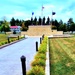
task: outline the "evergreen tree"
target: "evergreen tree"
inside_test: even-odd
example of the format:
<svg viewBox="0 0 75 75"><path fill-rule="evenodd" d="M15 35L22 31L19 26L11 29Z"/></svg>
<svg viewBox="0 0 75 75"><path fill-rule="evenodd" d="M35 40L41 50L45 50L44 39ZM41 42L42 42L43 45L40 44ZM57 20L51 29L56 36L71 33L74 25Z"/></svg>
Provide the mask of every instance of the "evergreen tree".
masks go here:
<svg viewBox="0 0 75 75"><path fill-rule="evenodd" d="M75 31L75 23L71 23L70 27L70 31L73 31L71 32Z"/></svg>
<svg viewBox="0 0 75 75"><path fill-rule="evenodd" d="M25 23L25 27L29 28L28 27L30 24L31 26L31 21L30 20L26 20Z"/></svg>
<svg viewBox="0 0 75 75"><path fill-rule="evenodd" d="M69 18L68 23L70 26L73 22L74 24L73 19L73 18Z"/></svg>
<svg viewBox="0 0 75 75"><path fill-rule="evenodd" d="M45 25L45 17L43 17L43 19L42 24Z"/></svg>
<svg viewBox="0 0 75 75"><path fill-rule="evenodd" d="M37 18L35 16L34 20L34 24L35 26L37 22Z"/></svg>
<svg viewBox="0 0 75 75"><path fill-rule="evenodd" d="M56 20L55 19L54 25L56 26L57 30L59 30L59 26L60 26L58 21Z"/></svg>
<svg viewBox="0 0 75 75"><path fill-rule="evenodd" d="M19 19L16 19L15 21L15 25L20 26L20 22Z"/></svg>
<svg viewBox="0 0 75 75"><path fill-rule="evenodd" d="M31 17L30 25L33 25L33 18Z"/></svg>
<svg viewBox="0 0 75 75"><path fill-rule="evenodd" d="M50 23L50 18L48 16L46 23L46 25L49 25Z"/></svg>
<svg viewBox="0 0 75 75"><path fill-rule="evenodd" d="M40 16L39 18L38 23L38 25L41 25L42 20Z"/></svg>
<svg viewBox="0 0 75 75"><path fill-rule="evenodd" d="M63 25L63 21L61 19L59 22L60 25Z"/></svg>
<svg viewBox="0 0 75 75"><path fill-rule="evenodd" d="M10 22L11 26L15 26L16 24L15 23L15 19L13 17Z"/></svg>
<svg viewBox="0 0 75 75"><path fill-rule="evenodd" d="M66 23L63 24L59 26L59 30L65 32L67 31Z"/></svg>
<svg viewBox="0 0 75 75"><path fill-rule="evenodd" d="M67 31L70 31L72 29L70 28L72 24L73 22L74 24L73 19L74 18L69 18L68 22L67 23Z"/></svg>

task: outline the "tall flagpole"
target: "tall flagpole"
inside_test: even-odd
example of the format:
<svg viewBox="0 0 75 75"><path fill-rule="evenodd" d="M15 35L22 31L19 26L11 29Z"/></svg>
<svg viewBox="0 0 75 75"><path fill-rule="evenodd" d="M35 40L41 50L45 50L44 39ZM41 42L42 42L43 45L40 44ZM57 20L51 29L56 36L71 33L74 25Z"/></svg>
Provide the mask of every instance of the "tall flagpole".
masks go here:
<svg viewBox="0 0 75 75"><path fill-rule="evenodd" d="M33 14L32 16L32 26L33 24Z"/></svg>
<svg viewBox="0 0 75 75"><path fill-rule="evenodd" d="M52 29L52 24L53 20L52 22L53 18L53 15L57 14L56 13L52 11L51 20L51 31Z"/></svg>
<svg viewBox="0 0 75 75"><path fill-rule="evenodd" d="M42 26L42 21L43 11L41 7L41 9L41 24Z"/></svg>
<svg viewBox="0 0 75 75"><path fill-rule="evenodd" d="M43 10L44 8L42 4L41 15L41 26L43 22Z"/></svg>
<svg viewBox="0 0 75 75"><path fill-rule="evenodd" d="M51 12L51 14L51 31L52 29L52 22L53 16ZM52 10L52 12L53 12L53 11Z"/></svg>
<svg viewBox="0 0 75 75"><path fill-rule="evenodd" d="M34 12L32 12L32 26L33 24L33 18Z"/></svg>

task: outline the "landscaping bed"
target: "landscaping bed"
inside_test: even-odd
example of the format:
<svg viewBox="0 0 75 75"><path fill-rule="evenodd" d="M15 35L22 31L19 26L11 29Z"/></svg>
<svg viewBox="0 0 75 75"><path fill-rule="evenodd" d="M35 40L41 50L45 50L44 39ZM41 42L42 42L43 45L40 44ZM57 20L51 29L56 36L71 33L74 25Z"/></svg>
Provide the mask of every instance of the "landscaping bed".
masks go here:
<svg viewBox="0 0 75 75"><path fill-rule="evenodd" d="M37 53L34 58L34 59L31 64L32 67L30 71L27 72L27 75L45 75L45 68L46 62L46 58L47 44L47 37L45 37L42 41L42 43L41 43Z"/></svg>
<svg viewBox="0 0 75 75"><path fill-rule="evenodd" d="M54 38L49 40L50 42L50 71L51 75L75 75L75 37L71 37L73 38Z"/></svg>
<svg viewBox="0 0 75 75"><path fill-rule="evenodd" d="M19 36L15 37L8 37L10 35L6 34L0 34L0 46L2 46L9 43L10 42L11 43L20 39L25 38L23 36L21 37L22 36L17 37ZM8 43L8 38L9 38L9 42Z"/></svg>

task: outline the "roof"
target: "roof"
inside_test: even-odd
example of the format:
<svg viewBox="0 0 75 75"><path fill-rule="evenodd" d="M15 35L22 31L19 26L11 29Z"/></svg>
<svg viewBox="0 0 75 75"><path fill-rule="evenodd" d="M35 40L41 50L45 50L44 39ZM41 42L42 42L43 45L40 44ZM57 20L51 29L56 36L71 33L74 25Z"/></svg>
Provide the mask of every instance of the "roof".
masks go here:
<svg viewBox="0 0 75 75"><path fill-rule="evenodd" d="M10 26L10 28L18 28L18 26Z"/></svg>

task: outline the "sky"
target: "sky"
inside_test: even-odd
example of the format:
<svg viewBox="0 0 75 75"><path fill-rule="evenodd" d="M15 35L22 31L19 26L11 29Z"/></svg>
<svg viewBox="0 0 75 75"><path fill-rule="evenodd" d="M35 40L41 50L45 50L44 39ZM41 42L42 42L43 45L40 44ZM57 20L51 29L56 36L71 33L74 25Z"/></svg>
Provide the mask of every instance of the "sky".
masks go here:
<svg viewBox="0 0 75 75"><path fill-rule="evenodd" d="M75 21L75 14L74 16L75 12L75 0L1 0L0 3L0 20L3 20L4 18L9 21L10 21L13 16L15 19L24 20L30 20L32 16L32 12L34 12L33 19L35 17L39 18L40 16L41 18L45 16L47 19L48 15L50 18L51 20L51 18L59 20L57 21L64 20L62 21L67 22L69 18L73 18L73 21ZM57 13L52 17L52 16L52 11L55 12ZM44 8L42 12L42 5Z"/></svg>

